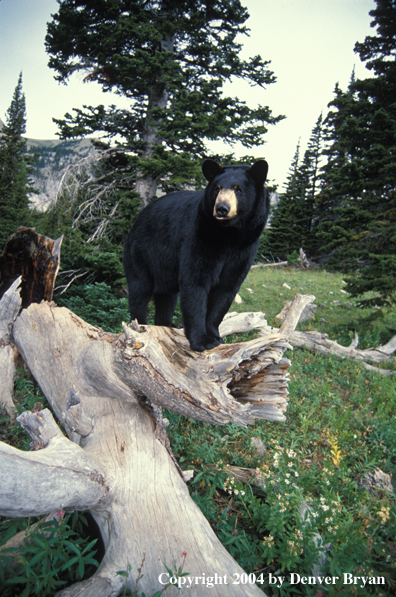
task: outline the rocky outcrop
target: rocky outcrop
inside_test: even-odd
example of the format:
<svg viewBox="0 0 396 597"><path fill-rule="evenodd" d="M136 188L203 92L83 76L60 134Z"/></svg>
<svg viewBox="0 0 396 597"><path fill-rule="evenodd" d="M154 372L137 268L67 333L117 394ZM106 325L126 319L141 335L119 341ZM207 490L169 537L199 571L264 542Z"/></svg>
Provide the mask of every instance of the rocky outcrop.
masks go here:
<svg viewBox="0 0 396 597"><path fill-rule="evenodd" d="M34 154L36 158L30 178L32 186L38 193L31 193L30 200L31 206L40 211L44 211L53 203L56 198L60 182L67 167L80 161L88 156L94 149L89 139L73 140L43 140L27 139L27 149L30 154Z"/></svg>

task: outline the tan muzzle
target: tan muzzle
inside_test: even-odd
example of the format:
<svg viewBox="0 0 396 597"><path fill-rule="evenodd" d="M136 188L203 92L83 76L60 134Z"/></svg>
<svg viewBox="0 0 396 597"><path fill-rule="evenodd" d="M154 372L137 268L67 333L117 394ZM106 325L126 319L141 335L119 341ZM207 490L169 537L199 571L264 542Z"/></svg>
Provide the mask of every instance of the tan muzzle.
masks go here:
<svg viewBox="0 0 396 597"><path fill-rule="evenodd" d="M221 189L217 196L216 201L214 206L213 215L215 218L220 220L231 219L237 215L237 211L238 201L234 189Z"/></svg>

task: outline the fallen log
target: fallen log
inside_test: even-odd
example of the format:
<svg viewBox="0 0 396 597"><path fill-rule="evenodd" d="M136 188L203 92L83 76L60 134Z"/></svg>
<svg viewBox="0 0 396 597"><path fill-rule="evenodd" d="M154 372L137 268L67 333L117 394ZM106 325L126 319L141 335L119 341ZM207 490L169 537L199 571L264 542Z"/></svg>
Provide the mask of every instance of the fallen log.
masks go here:
<svg viewBox="0 0 396 597"><path fill-rule="evenodd" d="M192 596L202 596L202 574L227 579L227 589L220 584L211 587L211 595L264 595L257 585L233 585L234 575L243 572L217 538L202 513L191 498L180 470L171 452L160 407L206 422L222 425L232 422L245 426L259 419L283 421L288 402L288 370L291 362L282 355L290 346L288 339L306 303L314 298L298 296L280 330L271 330L261 314L230 314L223 323L219 333L228 334L255 328L265 330L266 334L248 342L220 346L204 353L192 353L182 330L151 326L125 325L123 334L111 334L90 325L68 310L49 302L34 303L22 311L13 324L12 338L66 434L62 432L48 409L35 413L24 413L18 419L34 441L35 450L27 453L0 442L0 515L11 517L44 515L59 510L89 509L98 525L103 539L105 554L98 570L91 579L76 584L58 593L61 597L116 596L127 590L133 591L139 578L139 589L149 595L163 587L159 580L167 567L173 570L186 558L185 567L194 583L189 590ZM177 586L166 589L169 595L178 595ZM143 574L139 577L137 571L145 557ZM118 574L130 570L127 576Z"/></svg>
<svg viewBox="0 0 396 597"><path fill-rule="evenodd" d="M284 267L288 265L288 262L286 261L280 261L282 262L266 263L260 263L252 265L251 268L252 269L260 268L265 267Z"/></svg>
<svg viewBox="0 0 396 597"><path fill-rule="evenodd" d="M395 359L391 356L396 350L396 335L385 345L367 349L358 349L359 337L356 333L350 345L346 347L339 344L335 341L329 339L328 335L314 330L310 331L299 331L294 329L295 324L289 339L294 348L295 347L309 350L323 354L329 354L336 355L342 358L352 358L360 361L367 370L380 373L383 375L394 375L396 372L371 365L365 361L371 361L375 363L387 362L391 363ZM311 319L317 306L312 303L315 297L312 297L312 301L307 303L300 316L298 323ZM284 321L286 318L291 305L291 301L286 301L281 311L276 317Z"/></svg>
<svg viewBox="0 0 396 597"><path fill-rule="evenodd" d="M300 267L303 269L308 269L312 266L311 265L305 253L302 248L300 248L299 253L298 261L300 261ZM251 268L252 269L264 267L276 267L280 266L284 267L288 265L288 261L278 261L280 262L266 263L260 263L252 265Z"/></svg>

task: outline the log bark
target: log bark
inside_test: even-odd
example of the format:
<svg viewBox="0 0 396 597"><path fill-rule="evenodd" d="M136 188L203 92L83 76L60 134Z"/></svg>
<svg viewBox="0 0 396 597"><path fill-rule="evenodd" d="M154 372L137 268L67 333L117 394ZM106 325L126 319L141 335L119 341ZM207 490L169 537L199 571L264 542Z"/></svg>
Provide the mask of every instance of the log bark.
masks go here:
<svg viewBox="0 0 396 597"><path fill-rule="evenodd" d="M67 434L63 435L49 411L22 414L20 421L34 441L35 452L24 452L0 443L0 516L26 516L43 514L62 509L89 509L99 526L105 547L105 555L95 576L60 592L58 596L118 596L126 589L134 591L138 569L145 553L144 569L138 589L149 595L162 587L158 578L166 579L165 565L173 570L181 564L183 552L188 552L184 569L193 583L188 593L198 597L204 593L203 574L227 580L228 585L218 584L210 589L211 595L263 595L256 585L233 585L234 575L243 572L219 541L201 512L190 497L181 472L171 452L159 406L207 422L223 425L230 421L246 426L257 419L284 420L287 401L288 360L283 357L292 325L293 313L289 318L286 333L269 329L262 314L230 314L222 324L221 334L255 328L266 330L265 335L249 342L222 346L204 353L192 353L182 330L136 325L124 326L124 334L110 334L91 326L66 309L45 301L23 310L14 323L13 336L17 347ZM297 300L293 319L297 320L305 300ZM176 587L168 587L168 595L179 594ZM116 572L128 570L130 574L125 578Z"/></svg>

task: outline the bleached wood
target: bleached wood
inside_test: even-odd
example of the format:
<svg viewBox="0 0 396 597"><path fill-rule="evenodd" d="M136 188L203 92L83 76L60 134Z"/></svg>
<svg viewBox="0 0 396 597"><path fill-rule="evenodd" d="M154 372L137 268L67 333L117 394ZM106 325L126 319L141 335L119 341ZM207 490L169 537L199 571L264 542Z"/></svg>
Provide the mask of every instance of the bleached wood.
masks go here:
<svg viewBox="0 0 396 597"><path fill-rule="evenodd" d="M0 342L1 338L6 345L12 341L12 336L11 327L20 309L21 304L20 293L21 276L19 276L11 285L9 289L5 292L0 301Z"/></svg>
<svg viewBox="0 0 396 597"><path fill-rule="evenodd" d="M362 362L363 366L368 370L374 372L379 373L384 376L392 376L396 375L396 371L394 370L389 370L378 367L373 366L368 364L369 363Z"/></svg>
<svg viewBox="0 0 396 597"><path fill-rule="evenodd" d="M396 334L386 345L380 346L375 349L378 351L386 354L389 355L396 351Z"/></svg>
<svg viewBox="0 0 396 597"><path fill-rule="evenodd" d="M223 388L241 360L252 358L257 372L267 362L273 367L275 355L281 355L285 341L275 333L268 340L256 339L248 346L238 345L220 346L217 356L208 351L194 368L194 357L202 357L190 351L181 331L146 326L140 333L132 329L129 336L108 334L87 324L67 310L42 302L23 311L14 324L14 336L17 346L60 421L65 424L69 435L79 446L58 435L50 439L47 448L27 454L37 467L38 458L41 465L38 477L46 478L48 472L46 466L50 461L60 480L53 479L54 491L45 491L50 497L45 499L36 486L37 500L31 510L67 506L58 488L62 478L68 494L74 494L74 489L87 477L72 469L66 478L63 473L71 445L77 453L71 460L76 468L80 452L84 453L104 480L99 486L109 488L106 495L86 501L102 533L106 553L98 571L91 580L68 589L59 595L117 595L123 591L125 580L130 591L134 588L137 568L146 552L144 575L138 588L148 595L161 588L158 578L166 565L172 569L181 563L183 550L188 552L185 569L194 577L221 575L228 575L227 595L263 595L258 587L232 585L233 574L242 571L215 536L209 524L190 497L187 488L166 447L158 439L158 423L150 405L151 400L188 403L191 412L214 411L213 420L240 418L253 407L241 404L230 395L231 414L226 415L228 393ZM216 384L213 394L196 405L185 380L180 381L163 360L167 358L174 361L176 367L187 367L189 383L207 389ZM26 457L11 449L13 477L23 471L24 484L29 484L29 470L25 467ZM204 587L199 584L188 590L191 595L200 596ZM224 585L211 588L211 595L224 596ZM127 569L129 564L132 570L127 580L116 573ZM163 388L156 399L152 390L161 384ZM269 348L269 356L260 360L263 348ZM159 381L150 388L150 379L159 375ZM18 505L18 516L26 506L22 497L22 506ZM16 515L9 504L6 509L8 515ZM145 384L148 389L145 400L141 397ZM168 595L180 594L170 587ZM206 374L201 374L202 363L206 368ZM58 443L63 445L55 450L51 448ZM135 366L131 374L131 360Z"/></svg>
<svg viewBox="0 0 396 597"><path fill-rule="evenodd" d="M30 424L37 437L44 437L47 444L45 449L27 452L0 442L0 516L23 517L42 515L60 509L86 509L88 505L98 504L108 492L100 467L78 446L63 436L53 419L50 411L45 410L35 414L29 413Z"/></svg>
<svg viewBox="0 0 396 597"><path fill-rule="evenodd" d="M10 422L15 422L15 406L13 400L13 390L15 370L15 361L16 355L12 345L7 345L9 346L0 347L0 376L1 380L0 387L0 411L3 411L7 416Z"/></svg>
<svg viewBox="0 0 396 597"><path fill-rule="evenodd" d="M305 348L323 354L333 354L345 358L352 358L362 362L365 368L369 370L381 373L383 375L395 375L394 371L374 367L365 361L371 361L379 363L393 360L391 356L396 350L396 335L385 345L363 350L357 348L360 339L356 333L349 346L345 347L329 339L327 334L323 334L317 331L302 331L294 330L297 324L296 317L298 313L302 314L309 304L315 300L315 296L303 295L297 294L292 303L288 302L277 316L284 320L282 325L279 331L283 333L294 347ZM292 314L289 316L290 309Z"/></svg>
<svg viewBox="0 0 396 597"><path fill-rule="evenodd" d="M262 312L250 312L244 313L230 312L227 313L219 327L220 336L224 337L232 334L245 332L258 329L272 331L267 322L265 316Z"/></svg>
<svg viewBox="0 0 396 597"><path fill-rule="evenodd" d="M283 262L269 263L262 263L256 264L251 266L251 269L259 268L264 267L270 267L287 266L289 262L285 261L281 261Z"/></svg>
<svg viewBox="0 0 396 597"><path fill-rule="evenodd" d="M313 319L317 305L311 304L306 305L301 314L298 323L301 323ZM287 301L284 305L281 311L275 317L277 320L278 318L282 321L284 320L287 314L292 303L292 301Z"/></svg>
<svg viewBox="0 0 396 597"><path fill-rule="evenodd" d="M315 300L315 296L311 295L302 295L297 293L294 298L286 315L284 319L281 327L279 331L286 336L287 336L294 331L296 327L305 308Z"/></svg>
<svg viewBox="0 0 396 597"><path fill-rule="evenodd" d="M109 334L88 324L66 309L44 302L24 309L14 323L13 335L16 345L68 436L63 435L48 411L24 413L20 420L32 437L36 451L26 453L0 443L0 514L10 516L35 515L66 508L89 508L100 529L105 547L105 555L97 572L92 578L58 593L61 597L117 596L126 589L134 591L138 568L145 553L145 563L139 590L149 595L162 588L158 578L166 566L173 569L181 564L183 552L188 552L185 569L193 579L212 576L227 577L228 586L217 584L209 590L214 597L264 595L257 586L232 584L235 574L243 572L218 540L202 513L190 497L186 484L170 450L159 407L163 406L186 416L221 425L231 421L245 426L257 419L284 420L288 399L288 370L291 362L282 355L289 346L291 320L286 334L268 327L262 314L229 315L224 322L222 334L261 328L263 335L246 343L225 344L204 353L192 353L182 330L132 324L124 327L124 334ZM205 589L199 581L187 591L194 597L200 597ZM171 586L167 591L170 596L181 594ZM126 577L116 574L122 570L130 572Z"/></svg>
<svg viewBox="0 0 396 597"><path fill-rule="evenodd" d="M153 326L140 326L139 331L129 330L125 339L121 337L116 346L115 357L118 377L136 393L147 396L151 402L177 413L203 421L223 425L231 421L243 425L251 424L256 419L284 420L283 407L277 407L272 404L272 389L266 386L265 375L269 367L281 360L285 350L290 347L283 335L273 332L249 342L218 346L214 350L197 353L191 350L182 330ZM262 381L260 399L253 405L249 404L249 392ZM235 383L244 388L244 393L235 400L232 389ZM233 327L229 325L229 334L245 325L235 318ZM90 371L91 378L95 378L99 371ZM287 365L281 374L287 379ZM96 361L90 360L91 365L95 366ZM257 323L260 318L253 318Z"/></svg>
<svg viewBox="0 0 396 597"><path fill-rule="evenodd" d="M328 338L327 334L323 334L317 331L307 331L303 332L294 330L290 336L290 341L293 346L300 348L305 348L323 354L331 354L336 355L342 358L351 358L362 362L366 368L374 370L386 374L392 374L392 372L372 367L364 361L372 361L377 363L386 362L390 362L393 360L390 351L393 345L392 341L385 346L387 350L385 352L383 347L364 349L357 349L358 337L354 338L349 346L345 347ZM396 344L393 349L393 353L396 349Z"/></svg>
<svg viewBox="0 0 396 597"><path fill-rule="evenodd" d="M0 409L6 413L10 421L15 423L15 408L13 400L13 389L15 370L15 361L17 354L12 339L12 325L21 307L20 289L21 277L18 277L4 294L0 301L0 377L1 381L0 386Z"/></svg>

